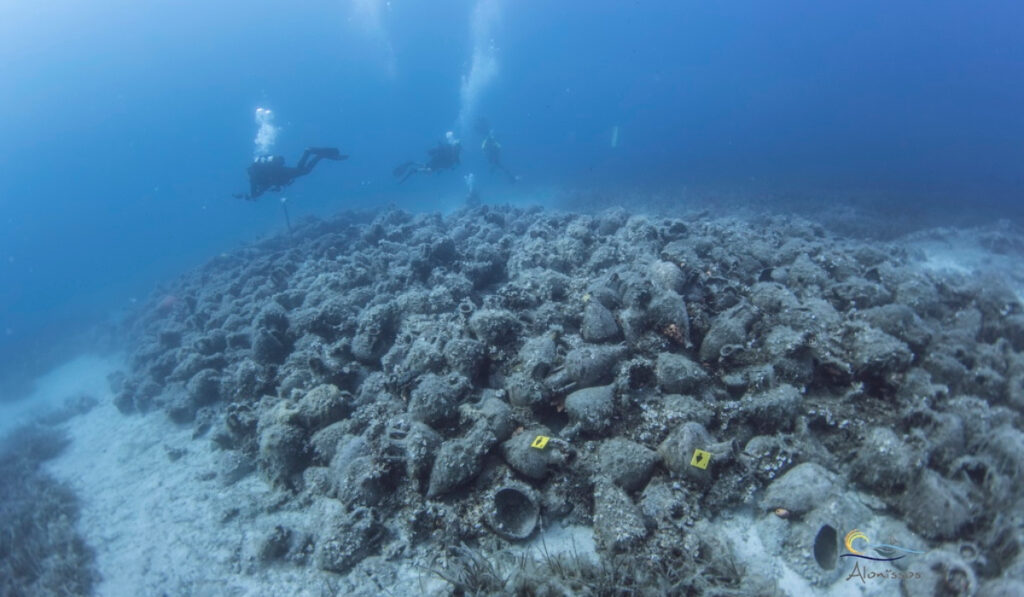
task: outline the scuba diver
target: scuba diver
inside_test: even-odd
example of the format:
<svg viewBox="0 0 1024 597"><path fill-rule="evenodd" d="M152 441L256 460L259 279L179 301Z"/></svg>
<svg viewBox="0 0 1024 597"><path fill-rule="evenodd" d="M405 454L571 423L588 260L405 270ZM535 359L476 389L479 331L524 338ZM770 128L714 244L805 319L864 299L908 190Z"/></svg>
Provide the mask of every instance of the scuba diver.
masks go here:
<svg viewBox="0 0 1024 597"><path fill-rule="evenodd" d="M453 131L448 131L445 136L445 140L438 142L437 146L428 150L428 160L426 164L421 164L413 161L409 161L399 165L393 171L394 176L400 179L399 183L404 182L415 173L434 173L454 168L460 164L461 142L454 135Z"/></svg>
<svg viewBox="0 0 1024 597"><path fill-rule="evenodd" d="M298 163L295 167L286 166L284 156L263 156L257 157L247 170L250 183L250 192L245 194L235 193L234 197L249 200L255 200L267 190L280 191L284 187L289 185L297 178L309 174L321 159L340 161L348 158L348 155L342 155L337 148L307 148L303 153Z"/></svg>
<svg viewBox="0 0 1024 597"><path fill-rule="evenodd" d="M493 131L486 119L482 118L476 122L476 129L479 134L484 137L481 148L492 170L500 170L508 177L509 181L513 183L520 179L519 177L511 173L501 162L501 145L497 140Z"/></svg>

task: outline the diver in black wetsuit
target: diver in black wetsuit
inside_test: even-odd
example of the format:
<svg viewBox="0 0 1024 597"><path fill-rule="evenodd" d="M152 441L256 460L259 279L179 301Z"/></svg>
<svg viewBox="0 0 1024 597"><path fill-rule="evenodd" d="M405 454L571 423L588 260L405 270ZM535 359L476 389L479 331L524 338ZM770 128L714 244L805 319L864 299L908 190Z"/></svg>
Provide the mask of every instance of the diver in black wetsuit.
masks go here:
<svg viewBox="0 0 1024 597"><path fill-rule="evenodd" d="M481 118L477 120L475 127L477 133L484 137L481 147L485 157L490 165L492 171L499 170L507 176L510 182L516 182L520 178L508 170L501 161L501 145L497 140L493 131L486 118Z"/></svg>
<svg viewBox="0 0 1024 597"><path fill-rule="evenodd" d="M496 169L501 171L508 177L509 181L513 183L520 179L519 177L511 173L501 162L501 146L494 136L493 131L490 131L484 139L481 148L488 162L491 166L492 171Z"/></svg>
<svg viewBox="0 0 1024 597"><path fill-rule="evenodd" d="M307 148L302 155L296 167L287 167L283 156L266 156L258 157L247 169L250 182L250 192L246 194L233 194L234 197L249 200L255 200L267 190L279 191L293 182L296 178L309 174L321 159L328 159L336 161L347 159L349 155L342 155L337 148Z"/></svg>
<svg viewBox="0 0 1024 597"><path fill-rule="evenodd" d="M444 141L438 142L437 146L428 150L428 160L426 164L421 164L413 161L409 161L399 165L393 171L394 176L400 179L399 183L404 182L415 173L433 173L454 168L460 164L461 142L455 137L453 132L447 131Z"/></svg>

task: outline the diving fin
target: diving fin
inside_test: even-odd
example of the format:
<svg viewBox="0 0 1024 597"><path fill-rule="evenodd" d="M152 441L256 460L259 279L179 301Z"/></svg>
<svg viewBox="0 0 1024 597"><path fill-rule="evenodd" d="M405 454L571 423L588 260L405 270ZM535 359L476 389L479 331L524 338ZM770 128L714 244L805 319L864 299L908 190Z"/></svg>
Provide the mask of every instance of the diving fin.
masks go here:
<svg viewBox="0 0 1024 597"><path fill-rule="evenodd" d="M394 168L393 173L394 177L400 177L404 175L416 162L408 161Z"/></svg>
<svg viewBox="0 0 1024 597"><path fill-rule="evenodd" d="M348 158L347 154L342 156L337 148L327 147L329 148L310 148L310 152L324 159L339 160L343 160Z"/></svg>

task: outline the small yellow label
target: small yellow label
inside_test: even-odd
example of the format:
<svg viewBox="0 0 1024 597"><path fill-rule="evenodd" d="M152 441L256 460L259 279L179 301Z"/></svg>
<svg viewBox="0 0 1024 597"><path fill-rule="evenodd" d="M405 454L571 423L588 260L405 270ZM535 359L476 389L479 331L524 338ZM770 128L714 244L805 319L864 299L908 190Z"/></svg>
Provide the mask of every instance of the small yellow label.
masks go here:
<svg viewBox="0 0 1024 597"><path fill-rule="evenodd" d="M690 462L691 466L693 466L703 470L707 469L709 463L712 455L708 452L696 448Z"/></svg>
<svg viewBox="0 0 1024 597"><path fill-rule="evenodd" d="M551 437L541 435L537 435L531 444L531 447L541 450L545 448L549 441Z"/></svg>

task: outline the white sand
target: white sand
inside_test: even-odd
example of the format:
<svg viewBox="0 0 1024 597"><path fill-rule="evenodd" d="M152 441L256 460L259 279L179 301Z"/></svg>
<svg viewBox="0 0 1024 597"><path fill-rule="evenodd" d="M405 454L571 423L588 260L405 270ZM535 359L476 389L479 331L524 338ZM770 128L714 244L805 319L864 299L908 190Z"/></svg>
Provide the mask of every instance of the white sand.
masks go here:
<svg viewBox="0 0 1024 597"><path fill-rule="evenodd" d="M273 516L261 514L260 502L270 498L270 489L254 474L227 488L215 475L226 453L212 450L208 440L191 441L191 429L172 424L162 413L124 416L113 406L110 390L93 391L101 404L86 415L72 419L67 426L72 441L66 452L46 465L51 474L69 483L83 502L79 530L96 552L101 579L96 594L105 596L172 595L320 595L321 579L309 578L308 570L289 566L267 567L246 561L251 537L288 517L284 514ZM98 369L82 375L82 380L103 377L118 363L90 361ZM64 367L47 378L65 377L68 386L81 369ZM184 449L186 454L174 462L168 456L168 449ZM228 522L222 522L233 508L241 512Z"/></svg>
<svg viewBox="0 0 1024 597"><path fill-rule="evenodd" d="M108 394L109 390L106 375L117 368L122 360L119 355L103 356L89 354L80 356L64 364L36 380L33 390L30 394L16 401L0 403L0 435L5 434L13 428L25 423L62 405L67 399L87 395L99 398Z"/></svg>
<svg viewBox="0 0 1024 597"><path fill-rule="evenodd" d="M585 526L565 526L555 523L535 536L527 542L515 548L515 553L530 553L539 559L543 553L554 555L563 554L569 556L576 556L596 562L597 555L593 529Z"/></svg>
<svg viewBox="0 0 1024 597"><path fill-rule="evenodd" d="M983 246L978 239L980 231L976 229L961 230L951 229L941 229L914 234L908 239L907 246L920 251L923 258L921 265L924 269L940 273L950 273L971 276L992 276L1003 281L1017 296L1018 300L1024 303L1024 261L1019 255L995 253Z"/></svg>

